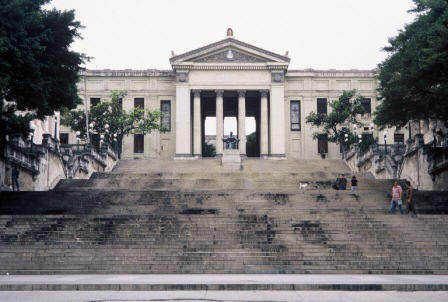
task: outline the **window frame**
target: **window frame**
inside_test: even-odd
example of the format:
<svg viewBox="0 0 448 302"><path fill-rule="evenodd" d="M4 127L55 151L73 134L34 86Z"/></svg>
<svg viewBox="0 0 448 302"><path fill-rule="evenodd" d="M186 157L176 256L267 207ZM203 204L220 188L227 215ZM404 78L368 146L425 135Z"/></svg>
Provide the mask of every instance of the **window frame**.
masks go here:
<svg viewBox="0 0 448 302"><path fill-rule="evenodd" d="M316 101L316 113L319 114L323 114L327 115L328 113L328 98L317 98ZM323 108L323 101L325 101L325 112L319 112L319 108Z"/></svg>
<svg viewBox="0 0 448 302"><path fill-rule="evenodd" d="M98 104L101 103L101 98L99 97L90 97L89 99L90 105L90 109L93 109L91 108Z"/></svg>
<svg viewBox="0 0 448 302"><path fill-rule="evenodd" d="M299 100L290 100L290 130L293 131L301 131L301 101ZM298 105L298 122L294 123L293 120L293 105L296 104ZM293 126L297 124L298 128L294 128Z"/></svg>
<svg viewBox="0 0 448 302"><path fill-rule="evenodd" d="M365 97L367 98L363 98L362 103L361 103L363 107L366 112L361 116L370 118L372 113L372 100L373 99ZM365 110L367 109L367 105L368 103L368 109L370 110Z"/></svg>
<svg viewBox="0 0 448 302"><path fill-rule="evenodd" d="M164 131L169 132L171 131L171 100L161 100L160 103L160 111L163 115L165 113L163 110L163 106L164 104L168 104L168 109L169 107L167 119L168 127L164 129ZM162 128L163 122L164 124L163 116L162 116L160 120L160 124Z"/></svg>
<svg viewBox="0 0 448 302"><path fill-rule="evenodd" d="M134 98L134 110L138 108L142 109L143 110L144 110L145 104L145 99L141 97L138 97ZM136 103L139 102L142 101L141 105Z"/></svg>
<svg viewBox="0 0 448 302"><path fill-rule="evenodd" d="M59 142L61 145L68 144L69 144L69 133L64 133L60 132L59 135ZM63 135L65 139L66 137L66 143L62 143L62 139Z"/></svg>
<svg viewBox="0 0 448 302"><path fill-rule="evenodd" d="M144 135L142 134L134 134L134 140L133 153L136 154L143 154L144 152ZM141 139L141 147L138 143L138 142L137 138ZM140 146L141 148L141 149L139 148Z"/></svg>
<svg viewBox="0 0 448 302"><path fill-rule="evenodd" d="M328 154L328 136L327 134L320 134L317 139L318 149L318 154ZM320 148L321 143L320 143L322 138L325 138L324 143L325 141L325 147L323 151L327 151L325 152L319 152L321 151Z"/></svg>

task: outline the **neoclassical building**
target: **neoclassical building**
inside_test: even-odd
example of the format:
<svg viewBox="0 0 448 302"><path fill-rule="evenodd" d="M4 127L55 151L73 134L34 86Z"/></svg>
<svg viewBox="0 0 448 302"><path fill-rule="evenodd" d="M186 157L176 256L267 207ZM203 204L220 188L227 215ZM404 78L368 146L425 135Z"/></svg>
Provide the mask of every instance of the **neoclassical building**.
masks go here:
<svg viewBox="0 0 448 302"><path fill-rule="evenodd" d="M155 132L144 136L137 134L126 137L122 147L122 158L202 158L205 139L205 120L209 117L216 117L216 156L223 154L224 118L235 117L237 121L237 130L235 134L240 139L239 150L242 156L246 156L246 125L249 117L255 122L257 156L264 158L297 158L302 159L325 158L340 158L340 147L327 142L326 136L314 140L312 135L315 130L305 123L305 118L311 111L327 112L329 102L338 98L344 90L357 89L359 93L365 97L365 105L368 113L361 118L365 126L359 132L370 132L371 114L375 109L377 84L373 70L292 70L288 68L290 61L288 54L282 55L242 42L233 36L233 32L230 28L225 39L179 55L172 53L170 61L173 70L89 70L85 72L79 85L80 96L87 102L87 107L108 98L112 90L127 90L127 95L123 101L123 109L130 110L140 107L150 110L161 110L165 116L162 121L169 131L163 133ZM61 127L61 142L74 143L76 138L67 128ZM404 134L391 130L387 138L388 143L405 139Z"/></svg>

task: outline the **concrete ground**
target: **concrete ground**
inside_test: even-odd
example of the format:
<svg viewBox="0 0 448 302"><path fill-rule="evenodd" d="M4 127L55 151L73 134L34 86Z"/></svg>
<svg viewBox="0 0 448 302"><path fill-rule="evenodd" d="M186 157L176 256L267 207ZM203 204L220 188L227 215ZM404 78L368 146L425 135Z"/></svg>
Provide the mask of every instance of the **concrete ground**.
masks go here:
<svg viewBox="0 0 448 302"><path fill-rule="evenodd" d="M132 292L122 291L17 291L13 292L0 292L0 301L5 302L133 302L131 301L140 302L146 301L159 302L166 302L170 301L181 302L191 302L195 301L208 302L244 302L271 301L275 302L279 301L324 302L419 302L423 301L440 302L448 301L448 292L444 291L434 292L402 292L394 291L368 292L358 291L354 292L340 291L335 292L333 291L172 291L168 292L154 291L149 292L145 291L134 291Z"/></svg>
<svg viewBox="0 0 448 302"><path fill-rule="evenodd" d="M9 284L119 284L384 284L448 284L448 275L336 275L288 274L120 274L116 275L112 274L102 275L95 274L81 275L73 274L71 275L4 275L0 276L0 285Z"/></svg>
<svg viewBox="0 0 448 302"><path fill-rule="evenodd" d="M444 290L434 291L427 289L420 291L381 290L375 289L369 291L359 290L352 291L336 290L308 290L187 290L149 291L143 290L129 291L105 290L103 285L144 285L150 284L175 285L196 284L209 286L226 284L253 285L283 285L306 286L333 285L337 286L348 285L358 286L375 284L385 287L395 287L414 285L429 286L448 285L448 275L299 275L272 275L268 274L250 275L230 275L194 274L192 275L13 275L6 275L0 276L0 301L5 302L88 302L110 302L175 301L179 302L186 301L234 301L289 301L356 302L385 301L397 302L404 301L410 302L427 300L433 302L448 301L448 291ZM33 285L45 285L80 286L80 290L33 290L26 289ZM7 289L9 285L24 286L22 290L16 291ZM104 290L98 290L94 287L89 290L82 290L82 286L95 285Z"/></svg>

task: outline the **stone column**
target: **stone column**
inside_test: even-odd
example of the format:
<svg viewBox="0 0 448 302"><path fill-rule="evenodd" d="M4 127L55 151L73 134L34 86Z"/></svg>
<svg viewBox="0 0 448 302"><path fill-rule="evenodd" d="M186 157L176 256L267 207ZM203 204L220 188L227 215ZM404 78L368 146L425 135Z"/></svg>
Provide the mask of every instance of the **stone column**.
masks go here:
<svg viewBox="0 0 448 302"><path fill-rule="evenodd" d="M175 127L176 134L176 152L175 157L180 158L191 157L191 129L190 106L190 89L185 85L176 85L176 123L175 121L176 129Z"/></svg>
<svg viewBox="0 0 448 302"><path fill-rule="evenodd" d="M194 118L193 125L193 155L197 157L201 157L202 153L202 147L201 140L202 136L201 131L201 100L200 95L201 91L199 90L193 90L193 94L194 98L193 99L194 105L193 120Z"/></svg>
<svg viewBox="0 0 448 302"><path fill-rule="evenodd" d="M244 90L239 90L238 93L238 127L239 147L240 155L242 156L246 156L246 137L245 120L246 116L245 99L245 95L246 91Z"/></svg>
<svg viewBox="0 0 448 302"><path fill-rule="evenodd" d="M260 113L260 157L267 157L268 155L268 106L267 102L268 90L261 90L260 92L261 96Z"/></svg>
<svg viewBox="0 0 448 302"><path fill-rule="evenodd" d="M270 135L269 139L270 145L270 157L285 158L285 116L284 85L272 85L270 92L270 109L269 113L270 119Z"/></svg>
<svg viewBox="0 0 448 302"><path fill-rule="evenodd" d="M223 90L216 90L216 144L216 156L222 156L223 152L223 141L224 127L223 122L224 124L223 109Z"/></svg>

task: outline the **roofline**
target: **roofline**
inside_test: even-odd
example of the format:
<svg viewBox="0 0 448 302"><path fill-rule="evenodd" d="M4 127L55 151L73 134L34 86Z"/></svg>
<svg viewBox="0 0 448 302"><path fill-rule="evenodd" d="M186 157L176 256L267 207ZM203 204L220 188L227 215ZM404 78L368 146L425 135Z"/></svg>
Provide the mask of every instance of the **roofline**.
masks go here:
<svg viewBox="0 0 448 302"><path fill-rule="evenodd" d="M175 61L202 51L208 48L216 46L222 43L229 42L231 41L241 46L249 48L258 51L285 61L290 62L290 58L270 51L261 48L236 39L232 37L228 37L228 38L209 44L204 46L184 53L174 56L169 59L171 64Z"/></svg>

